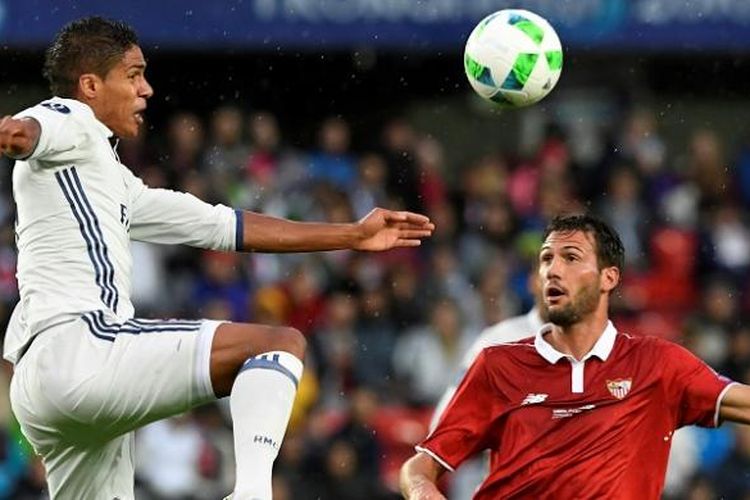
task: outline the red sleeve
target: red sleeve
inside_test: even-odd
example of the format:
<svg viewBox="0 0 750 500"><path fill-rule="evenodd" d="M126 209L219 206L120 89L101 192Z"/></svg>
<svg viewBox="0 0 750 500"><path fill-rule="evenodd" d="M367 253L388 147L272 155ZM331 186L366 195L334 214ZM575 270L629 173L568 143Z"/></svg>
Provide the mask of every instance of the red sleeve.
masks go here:
<svg viewBox="0 0 750 500"><path fill-rule="evenodd" d="M504 397L493 383L487 361L487 350L483 350L477 358L461 382L433 432L418 446L416 450L426 452L447 468L453 470L466 459L486 447L485 438L491 426L495 416L502 414L502 409L508 405Z"/></svg>
<svg viewBox="0 0 750 500"><path fill-rule="evenodd" d="M669 397L668 401L672 406L676 406L677 426L694 425L705 427L716 427L718 423L718 411L719 399L723 394L725 389L732 381L716 372L705 363L685 348L672 343L665 343L667 347L667 354L664 358L665 379L666 385L665 389Z"/></svg>

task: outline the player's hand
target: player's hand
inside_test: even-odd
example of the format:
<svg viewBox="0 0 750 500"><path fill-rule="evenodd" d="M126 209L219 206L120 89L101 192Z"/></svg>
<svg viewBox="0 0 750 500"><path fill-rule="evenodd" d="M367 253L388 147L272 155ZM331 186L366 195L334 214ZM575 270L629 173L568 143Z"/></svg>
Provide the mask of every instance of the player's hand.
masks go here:
<svg viewBox="0 0 750 500"><path fill-rule="evenodd" d="M422 239L431 236L435 226L427 216L405 211L393 211L380 208L376 208L357 223L361 237L353 246L354 250L379 251L399 247L414 247L420 245Z"/></svg>
<svg viewBox="0 0 750 500"><path fill-rule="evenodd" d="M9 116L5 116L0 119L0 156L5 155L14 158L22 158L31 154L35 146L40 133L40 128L38 122L33 119L15 119Z"/></svg>

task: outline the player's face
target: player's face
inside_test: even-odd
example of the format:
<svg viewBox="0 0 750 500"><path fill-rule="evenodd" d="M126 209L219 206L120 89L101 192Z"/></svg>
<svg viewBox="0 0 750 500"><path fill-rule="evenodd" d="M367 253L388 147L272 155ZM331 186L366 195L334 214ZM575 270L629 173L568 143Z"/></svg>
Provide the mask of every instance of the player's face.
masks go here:
<svg viewBox="0 0 750 500"><path fill-rule="evenodd" d="M98 95L95 111L98 118L119 137L136 137L140 127L143 123L143 113L146 108L146 100L153 94L153 90L145 77L146 62L140 47L134 46L126 51L122 59L110 70L102 81L100 91Z"/></svg>
<svg viewBox="0 0 750 500"><path fill-rule="evenodd" d="M540 252L539 272L544 304L547 310L549 321L560 326L569 326L579 322L597 309L604 291L602 285L602 273L599 268L593 235L580 231L552 232L545 241Z"/></svg>

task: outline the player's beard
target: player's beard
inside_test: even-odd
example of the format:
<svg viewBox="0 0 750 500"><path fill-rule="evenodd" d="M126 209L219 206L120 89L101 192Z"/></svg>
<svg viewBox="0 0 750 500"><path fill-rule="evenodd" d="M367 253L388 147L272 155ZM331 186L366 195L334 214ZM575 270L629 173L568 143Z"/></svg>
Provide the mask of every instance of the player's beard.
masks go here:
<svg viewBox="0 0 750 500"><path fill-rule="evenodd" d="M548 321L556 325L563 327L567 327L576 324L584 317L590 313L594 312L598 306L600 298L600 293L597 281L581 288L567 305L557 308L547 308Z"/></svg>

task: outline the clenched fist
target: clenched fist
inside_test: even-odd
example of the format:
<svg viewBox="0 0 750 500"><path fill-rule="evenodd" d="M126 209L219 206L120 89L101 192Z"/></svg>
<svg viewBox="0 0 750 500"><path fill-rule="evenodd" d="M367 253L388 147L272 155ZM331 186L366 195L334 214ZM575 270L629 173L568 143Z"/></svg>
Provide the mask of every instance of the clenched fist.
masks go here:
<svg viewBox="0 0 750 500"><path fill-rule="evenodd" d="M40 126L36 120L29 118L15 119L9 116L4 116L0 121L0 155L4 155L14 158L23 158L32 153L40 134Z"/></svg>

